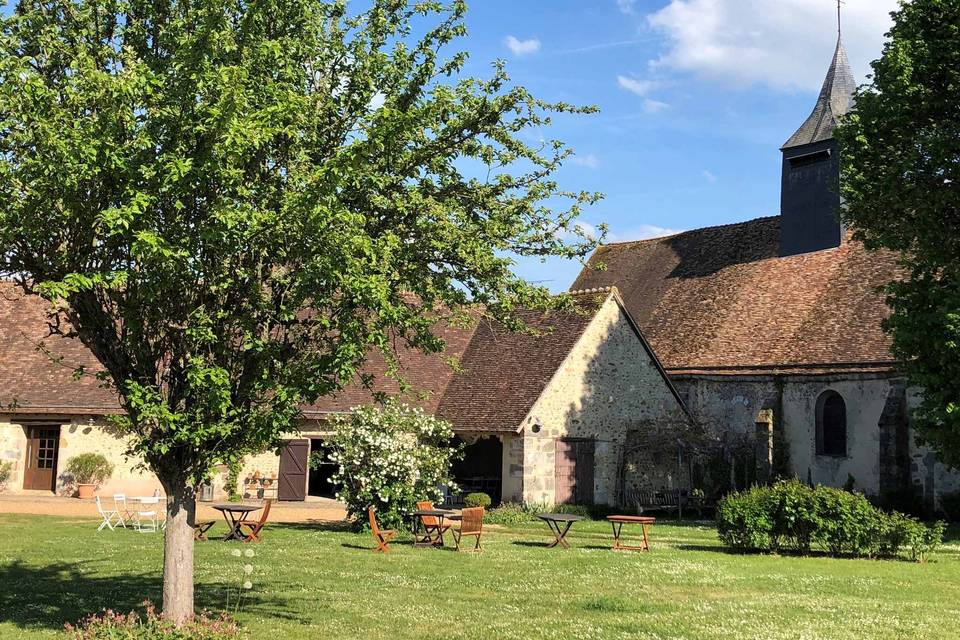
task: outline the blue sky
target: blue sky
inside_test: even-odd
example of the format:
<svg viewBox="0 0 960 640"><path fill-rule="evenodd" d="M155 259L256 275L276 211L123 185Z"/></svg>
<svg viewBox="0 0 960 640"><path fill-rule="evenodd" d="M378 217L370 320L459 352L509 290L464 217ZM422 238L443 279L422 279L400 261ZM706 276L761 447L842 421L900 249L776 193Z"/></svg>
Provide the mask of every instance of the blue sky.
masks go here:
<svg viewBox="0 0 960 640"><path fill-rule="evenodd" d="M602 191L607 197L581 217L586 224L608 223L611 241L636 239L699 227L734 222L779 213L780 146L809 114L832 56L836 38L836 2L830 0L472 0L468 17L469 37L459 45L470 53L466 74L485 75L492 60L503 58L513 79L544 99L598 105L601 114L559 118L549 130L532 134L567 141L578 153L557 176L564 188ZM858 82L865 82L870 60L879 57L895 0L847 0L844 6L844 40ZM517 272L556 291L567 289L579 270L579 264L525 259L517 264Z"/></svg>

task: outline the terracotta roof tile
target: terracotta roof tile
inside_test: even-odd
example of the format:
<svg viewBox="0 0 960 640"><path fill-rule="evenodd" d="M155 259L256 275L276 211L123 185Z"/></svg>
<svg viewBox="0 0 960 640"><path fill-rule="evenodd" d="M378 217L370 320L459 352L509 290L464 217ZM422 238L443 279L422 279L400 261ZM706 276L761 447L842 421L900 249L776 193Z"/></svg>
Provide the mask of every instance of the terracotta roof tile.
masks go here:
<svg viewBox="0 0 960 640"><path fill-rule="evenodd" d="M51 335L48 316L49 304L37 296L26 296L10 282L0 282L0 408L19 413L66 413L115 412L119 410L119 405L115 394L102 386L92 375L74 379L73 373L76 368L82 366L93 372L100 370L100 365L79 339ZM57 361L37 348L41 344Z"/></svg>
<svg viewBox="0 0 960 640"><path fill-rule="evenodd" d="M595 252L590 264L604 263L606 270L583 269L572 288L616 285L627 307L668 371L776 370L810 367L892 367L895 363L889 350L890 342L879 325L888 311L878 287L896 278L900 270L892 253L867 253L861 244L849 240L839 248L787 257L778 257L779 218L771 216L742 223L695 230L664 238L603 246Z"/></svg>

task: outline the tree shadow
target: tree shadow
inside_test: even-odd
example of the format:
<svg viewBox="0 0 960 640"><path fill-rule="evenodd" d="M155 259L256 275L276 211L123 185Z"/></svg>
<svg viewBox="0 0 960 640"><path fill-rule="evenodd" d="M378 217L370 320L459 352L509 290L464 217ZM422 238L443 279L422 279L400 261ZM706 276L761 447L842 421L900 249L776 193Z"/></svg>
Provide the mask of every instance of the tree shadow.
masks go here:
<svg viewBox="0 0 960 640"><path fill-rule="evenodd" d="M58 562L41 566L15 561L0 566L0 622L10 622L21 628L62 629L65 623L74 623L89 615L108 609L124 613L135 610L142 611L142 604L146 599L158 604L162 601L162 577L156 572L128 573L117 575L97 575L96 561ZM254 591L245 593L244 610L301 622L303 618L291 613L286 600ZM222 584L199 583L195 585L196 610L223 610L228 585Z"/></svg>
<svg viewBox="0 0 960 640"><path fill-rule="evenodd" d="M510 544L521 546L530 547L547 548L551 543L548 541L537 541L517 540L513 540Z"/></svg>

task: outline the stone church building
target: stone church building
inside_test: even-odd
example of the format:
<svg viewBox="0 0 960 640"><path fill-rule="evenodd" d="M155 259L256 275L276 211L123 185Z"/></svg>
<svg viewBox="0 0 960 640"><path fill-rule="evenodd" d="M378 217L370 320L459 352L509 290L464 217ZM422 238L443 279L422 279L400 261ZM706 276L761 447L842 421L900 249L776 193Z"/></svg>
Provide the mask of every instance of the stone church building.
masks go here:
<svg viewBox="0 0 960 640"><path fill-rule="evenodd" d="M960 488L957 477L935 461L932 453L916 445L910 425L911 410L917 403L919 391L908 386L890 352L890 342L880 326L888 311L879 288L900 276L896 259L891 253L867 252L838 222L839 147L832 134L839 118L852 108L855 82L840 40L812 113L782 147L781 215L685 232L670 237L605 245L597 250L572 287L616 286L695 418L741 460L731 471L736 487L773 474L834 486L852 485L885 503L902 505L921 500L931 508L937 495Z"/></svg>

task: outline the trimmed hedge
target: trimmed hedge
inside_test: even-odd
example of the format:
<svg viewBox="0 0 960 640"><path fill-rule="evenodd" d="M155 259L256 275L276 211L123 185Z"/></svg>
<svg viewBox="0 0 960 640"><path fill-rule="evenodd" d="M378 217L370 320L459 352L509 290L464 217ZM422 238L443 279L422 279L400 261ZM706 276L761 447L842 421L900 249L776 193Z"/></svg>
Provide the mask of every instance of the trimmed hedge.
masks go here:
<svg viewBox="0 0 960 640"><path fill-rule="evenodd" d="M717 509L717 533L724 544L738 550L809 553L815 548L835 556L893 557L903 554L915 561L921 561L941 544L945 526L941 521L928 527L916 519L897 512L885 512L873 506L862 494L821 486L811 487L797 480L788 480L769 486L757 486L746 491L728 494L719 503Z"/></svg>

